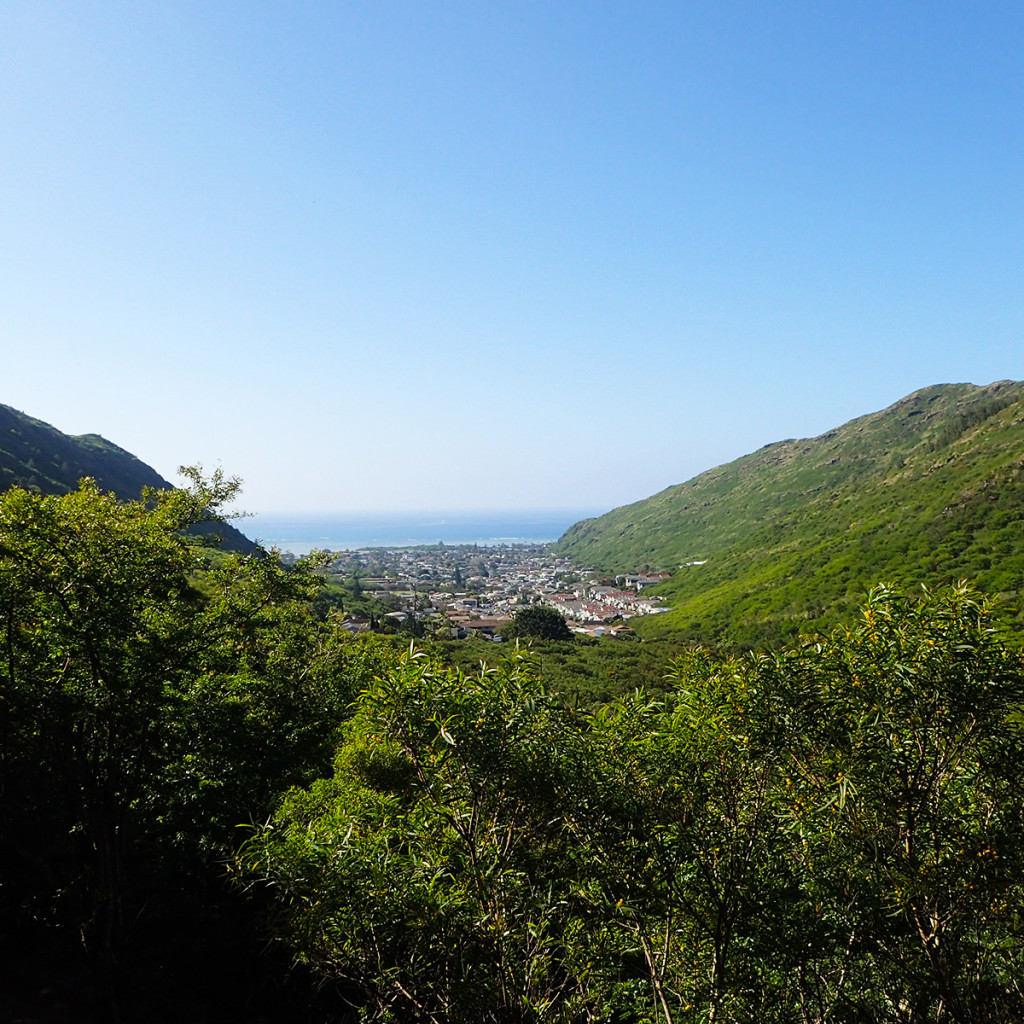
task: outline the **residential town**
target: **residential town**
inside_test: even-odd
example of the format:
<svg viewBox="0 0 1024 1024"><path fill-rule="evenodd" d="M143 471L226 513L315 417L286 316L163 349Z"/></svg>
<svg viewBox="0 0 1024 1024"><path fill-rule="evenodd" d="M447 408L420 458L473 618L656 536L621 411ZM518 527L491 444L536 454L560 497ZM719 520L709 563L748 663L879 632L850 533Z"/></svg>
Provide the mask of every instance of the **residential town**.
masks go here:
<svg viewBox="0 0 1024 1024"><path fill-rule="evenodd" d="M510 620L517 610L538 602L552 607L565 616L570 629L583 635L600 636L632 632L626 623L631 617L665 611L655 588L668 579L667 575L630 574L607 579L592 569L575 565L567 558L551 554L546 544L512 544L489 547L440 544L411 548L376 548L334 553L328 571L331 578L377 600L387 610L383 615L399 622L416 621L435 628L449 629L452 637L463 638L473 633L491 639L499 638L502 625ZM352 615L345 621L353 631L368 627L368 619Z"/></svg>

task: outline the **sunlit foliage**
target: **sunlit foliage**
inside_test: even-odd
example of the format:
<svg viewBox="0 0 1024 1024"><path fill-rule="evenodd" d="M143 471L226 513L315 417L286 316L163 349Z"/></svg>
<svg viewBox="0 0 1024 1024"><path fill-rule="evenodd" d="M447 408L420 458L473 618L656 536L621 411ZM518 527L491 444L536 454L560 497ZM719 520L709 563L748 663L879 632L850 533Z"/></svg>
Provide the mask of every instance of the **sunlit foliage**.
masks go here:
<svg viewBox="0 0 1024 1024"><path fill-rule="evenodd" d="M626 696L589 715L571 713L552 700L519 657L470 678L415 653L362 694L336 760L334 778L292 793L243 851L239 864L250 879L272 881L279 900L278 933L370 1020L918 1022L1021 1020L1022 802L1015 783L1024 668L989 626L987 604L966 587L906 599L883 587L872 592L859 624L783 654L719 660L696 651L676 661L665 697Z"/></svg>

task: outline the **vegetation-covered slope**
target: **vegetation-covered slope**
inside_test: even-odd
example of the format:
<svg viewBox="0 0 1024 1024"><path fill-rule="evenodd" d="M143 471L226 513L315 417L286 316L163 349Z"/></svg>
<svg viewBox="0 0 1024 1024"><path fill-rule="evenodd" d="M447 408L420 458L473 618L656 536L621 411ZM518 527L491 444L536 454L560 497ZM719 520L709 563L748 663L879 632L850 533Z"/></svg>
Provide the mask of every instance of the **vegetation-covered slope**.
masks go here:
<svg viewBox="0 0 1024 1024"><path fill-rule="evenodd" d="M1024 675L1019 632L994 630L988 601L964 585L910 598L876 587L855 624L778 653L722 658L690 649L664 668L657 696L639 688L589 708L548 687L549 672L509 644L499 665L464 672L400 641L349 634L338 616L318 616L319 564L226 556L209 566L181 534L233 499L236 482L195 476L190 487L123 503L90 482L64 495L0 492L0 994L0 1023L77 1021L356 1024L652 1024L717 1021L721 1024L1024 1024L1024 809L1019 782ZM620 644L638 670L658 644ZM297 964L266 954L268 937Z"/></svg>
<svg viewBox="0 0 1024 1024"><path fill-rule="evenodd" d="M103 491L111 491L126 499L138 499L144 486L168 490L173 486L141 460L96 434L68 436L50 425L4 405L0 405L0 490L16 485L42 494L61 494L75 489L81 477L92 477Z"/></svg>
<svg viewBox="0 0 1024 1024"><path fill-rule="evenodd" d="M568 1022L770 1024L999 1024L1024 1022L1021 822L1019 713L1024 690L1021 655L1002 644L978 595L960 586L912 602L877 587L857 625L785 653L722 660L694 651L674 662L663 699L628 694L589 714L564 708L519 656L468 676L412 651L361 691L342 730L332 776L291 791L239 852L236 869L275 901L274 932L323 985L355 1009L362 1024L564 1024Z"/></svg>
<svg viewBox="0 0 1024 1024"><path fill-rule="evenodd" d="M5 405L0 405L0 492L16 486L38 494L63 494L75 490L83 477L93 478L101 490L112 492L125 501L137 499L146 487L162 490L172 489L173 485L140 459L97 434L67 435L52 426ZM189 532L204 535L215 533L222 538L224 548L252 554L256 546L237 530L226 523L198 523Z"/></svg>
<svg viewBox="0 0 1024 1024"><path fill-rule="evenodd" d="M912 394L884 410L854 420L815 439L780 441L647 499L575 525L559 540L559 550L608 570L624 570L646 564L674 572L672 582L663 589L674 610L641 624L646 633L673 633L713 642L746 645L829 625L848 615L871 583L883 578L899 582L940 582L969 576L991 593L1016 595L1024 583L1024 383L1006 381L983 387L966 384L936 385Z"/></svg>

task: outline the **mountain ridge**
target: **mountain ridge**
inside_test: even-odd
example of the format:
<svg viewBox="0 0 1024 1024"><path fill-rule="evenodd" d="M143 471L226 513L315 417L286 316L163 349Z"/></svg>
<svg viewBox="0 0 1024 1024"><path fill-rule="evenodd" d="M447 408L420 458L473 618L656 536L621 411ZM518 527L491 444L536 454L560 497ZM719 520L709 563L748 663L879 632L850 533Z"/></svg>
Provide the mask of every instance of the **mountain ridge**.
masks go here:
<svg viewBox="0 0 1024 1024"><path fill-rule="evenodd" d="M645 634L671 633L705 641L748 644L809 627L827 627L852 610L867 587L882 578L910 583L941 583L966 575L992 592L1016 596L1024 580L1024 383L1005 380L988 385L942 384L929 386L812 438L779 440L642 500L574 525L556 544L556 550L607 571L624 571L645 565L674 573L665 591L674 610L638 624Z"/></svg>
<svg viewBox="0 0 1024 1024"><path fill-rule="evenodd" d="M173 485L136 456L98 434L67 435L49 424L7 405L0 404L0 491L16 486L43 494L62 494L76 489L81 478L90 476L102 490L112 492L125 501L138 499L146 487L161 490L173 489ZM210 522L199 524L189 532L205 537L220 536L222 548L252 555L258 546L229 523Z"/></svg>

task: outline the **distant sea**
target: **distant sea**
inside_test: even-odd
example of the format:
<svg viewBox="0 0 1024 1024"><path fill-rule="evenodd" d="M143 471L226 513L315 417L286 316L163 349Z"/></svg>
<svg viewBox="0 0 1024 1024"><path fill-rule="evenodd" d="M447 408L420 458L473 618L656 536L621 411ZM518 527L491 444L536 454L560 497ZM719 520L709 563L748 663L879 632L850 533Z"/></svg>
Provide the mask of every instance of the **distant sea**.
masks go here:
<svg viewBox="0 0 1024 1024"><path fill-rule="evenodd" d="M317 548L336 551L376 547L401 547L433 545L441 541L448 545L465 544L492 546L503 544L545 543L556 540L576 521L602 514L606 509L583 509L579 510L525 510L474 512L423 512L338 514L322 513L296 513L258 514L235 523L250 538L258 540L266 547L301 555Z"/></svg>

